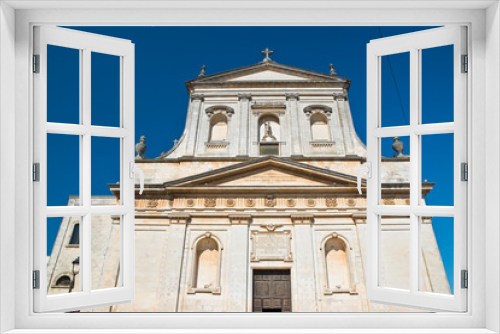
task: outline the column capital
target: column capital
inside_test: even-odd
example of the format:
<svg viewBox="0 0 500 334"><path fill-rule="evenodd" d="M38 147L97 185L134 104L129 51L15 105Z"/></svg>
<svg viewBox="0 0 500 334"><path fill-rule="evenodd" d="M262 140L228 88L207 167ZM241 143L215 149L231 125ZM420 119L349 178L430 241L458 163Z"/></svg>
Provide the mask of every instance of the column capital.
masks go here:
<svg viewBox="0 0 500 334"><path fill-rule="evenodd" d="M234 224L243 224L248 225L250 222L252 218L251 214L230 214L232 215L228 215L228 217L231 223Z"/></svg>
<svg viewBox="0 0 500 334"><path fill-rule="evenodd" d="M241 101L250 101L251 99L251 94L247 93L249 94L238 94L238 100Z"/></svg>
<svg viewBox="0 0 500 334"><path fill-rule="evenodd" d="M184 213L178 212L180 213L172 213L168 214L168 218L169 218L171 224L187 224L190 219L190 214Z"/></svg>
<svg viewBox="0 0 500 334"><path fill-rule="evenodd" d="M293 214L291 215L291 219L293 224L312 224L313 222L314 217L313 214L301 213L299 214Z"/></svg>
<svg viewBox="0 0 500 334"><path fill-rule="evenodd" d="M286 93L285 96L286 100L289 101L298 101L299 99L299 94L295 93Z"/></svg>
<svg viewBox="0 0 500 334"><path fill-rule="evenodd" d="M204 101L204 95L202 94L192 94L191 97L191 101Z"/></svg>
<svg viewBox="0 0 500 334"><path fill-rule="evenodd" d="M334 93L333 95L333 99L337 101L341 101L345 100L345 95L342 93Z"/></svg>

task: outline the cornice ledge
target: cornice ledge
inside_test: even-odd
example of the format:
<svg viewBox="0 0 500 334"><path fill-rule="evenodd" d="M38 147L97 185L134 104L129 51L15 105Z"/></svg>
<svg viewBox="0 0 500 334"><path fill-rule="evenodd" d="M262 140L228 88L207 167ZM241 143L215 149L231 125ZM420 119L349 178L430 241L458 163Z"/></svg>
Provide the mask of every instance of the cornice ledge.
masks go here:
<svg viewBox="0 0 500 334"><path fill-rule="evenodd" d="M314 219L314 215L309 213L299 213L295 214L291 214L291 219L293 224L312 224Z"/></svg>
<svg viewBox="0 0 500 334"><path fill-rule="evenodd" d="M175 223L180 224L187 224L191 217L191 215L187 213L177 212L179 213L172 213L168 214L168 217L170 221L170 223L175 224Z"/></svg>

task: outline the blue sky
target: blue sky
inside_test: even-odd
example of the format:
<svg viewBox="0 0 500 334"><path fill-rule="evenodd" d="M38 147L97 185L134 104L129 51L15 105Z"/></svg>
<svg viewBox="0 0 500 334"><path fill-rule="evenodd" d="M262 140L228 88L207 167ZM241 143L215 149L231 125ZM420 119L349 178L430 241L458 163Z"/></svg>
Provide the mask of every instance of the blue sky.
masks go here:
<svg viewBox="0 0 500 334"><path fill-rule="evenodd" d="M325 27L71 27L79 30L131 40L135 44L136 56L135 72L136 126L136 143L141 135L146 135L147 157L154 158L171 148L175 139L179 139L184 129L188 100L185 82L198 76L202 65L206 65L206 73L211 74L253 64L262 60L261 50L267 47L275 52L271 57L276 62L302 68L328 73L331 62L339 75L352 80L349 96L349 100L356 130L362 141L366 143L366 46L369 40L427 29L427 27ZM453 121L453 72L448 60L453 47L444 47L424 51L422 65L423 123ZM51 46L48 58L49 74L48 121L78 123L78 52ZM49 135L48 172L48 205L67 205L68 196L78 194L78 138L64 135ZM435 189L426 197L427 205L453 205L453 183L451 171L453 159L453 135L437 135L422 139L423 179L436 183ZM407 124L409 117L409 87L408 54L399 54L382 60L382 126ZM117 125L119 100L118 81L119 63L117 57L98 54L92 54L92 124L97 125ZM116 139L92 139L92 195L112 195L107 184L117 182L119 173L119 155ZM434 218L433 224L449 281L453 279L453 218ZM48 255L51 250L61 219L51 219L48 223ZM383 141L382 155L392 157L391 138ZM408 138L400 138L406 145L404 154L409 154Z"/></svg>

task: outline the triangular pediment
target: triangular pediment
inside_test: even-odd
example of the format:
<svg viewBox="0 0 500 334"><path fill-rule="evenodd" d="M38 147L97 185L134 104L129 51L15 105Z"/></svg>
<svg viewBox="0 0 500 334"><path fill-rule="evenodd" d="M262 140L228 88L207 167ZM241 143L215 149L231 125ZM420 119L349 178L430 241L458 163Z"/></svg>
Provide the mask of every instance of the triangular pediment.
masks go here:
<svg viewBox="0 0 500 334"><path fill-rule="evenodd" d="M286 74L271 70L266 70L259 72L241 76L227 80L228 81L307 81L307 78L302 77L295 75Z"/></svg>
<svg viewBox="0 0 500 334"><path fill-rule="evenodd" d="M170 187L198 187L257 188L262 187L271 188L302 187L356 187L356 178L353 176L285 159L273 157L268 158L262 158L203 173L166 183L165 186Z"/></svg>
<svg viewBox="0 0 500 334"><path fill-rule="evenodd" d="M187 87L194 85L201 84L232 83L273 82L314 82L345 83L350 81L341 77L320 72L303 69L274 62L269 62L265 63L261 63L209 75L202 76L187 82Z"/></svg>

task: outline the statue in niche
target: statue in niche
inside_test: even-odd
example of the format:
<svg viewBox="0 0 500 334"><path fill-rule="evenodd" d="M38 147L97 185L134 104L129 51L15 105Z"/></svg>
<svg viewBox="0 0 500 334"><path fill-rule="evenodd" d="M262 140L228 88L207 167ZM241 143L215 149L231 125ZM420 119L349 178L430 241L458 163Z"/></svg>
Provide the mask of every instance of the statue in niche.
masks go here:
<svg viewBox="0 0 500 334"><path fill-rule="evenodd" d="M269 121L268 121L264 123L264 134L262 140L263 141L275 141L277 140L275 136L273 135L271 126Z"/></svg>

